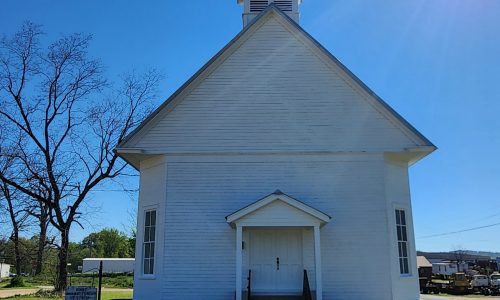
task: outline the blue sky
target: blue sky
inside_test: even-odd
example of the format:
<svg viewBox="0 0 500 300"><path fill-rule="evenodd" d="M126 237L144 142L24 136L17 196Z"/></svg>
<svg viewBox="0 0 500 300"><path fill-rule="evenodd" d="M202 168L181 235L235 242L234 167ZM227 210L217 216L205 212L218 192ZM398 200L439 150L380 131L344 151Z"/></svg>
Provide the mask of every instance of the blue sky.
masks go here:
<svg viewBox="0 0 500 300"><path fill-rule="evenodd" d="M500 226L457 234L431 238L422 237L500 222L500 47L500 0L303 0L301 25L398 112L439 147L438 151L411 168L410 174L417 249L430 251L452 250L459 248L500 251ZM3 0L0 12L0 33L9 34L17 30L25 19L43 25L49 40L63 33L82 32L94 34L91 53L104 61L111 79L128 70L154 66L166 74L161 86L157 105L166 98L242 29L241 10L234 0L189 1L67 0ZM125 230L136 203L127 193L98 191L89 202L94 212L85 229L73 231L73 239L78 240L90 232L109 226Z"/></svg>

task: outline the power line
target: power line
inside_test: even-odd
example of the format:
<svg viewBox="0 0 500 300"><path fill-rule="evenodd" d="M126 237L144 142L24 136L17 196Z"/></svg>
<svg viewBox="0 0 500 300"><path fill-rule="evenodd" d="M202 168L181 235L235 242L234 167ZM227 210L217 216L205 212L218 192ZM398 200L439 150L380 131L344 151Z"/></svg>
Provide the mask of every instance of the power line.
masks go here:
<svg viewBox="0 0 500 300"><path fill-rule="evenodd" d="M423 239L437 237L443 236L456 234L466 232L478 230L486 228L488 228L500 225L500 223L496 223L494 224L486 225L482 226L465 229L461 230L443 233L429 235L425 236L417 237L417 239Z"/></svg>

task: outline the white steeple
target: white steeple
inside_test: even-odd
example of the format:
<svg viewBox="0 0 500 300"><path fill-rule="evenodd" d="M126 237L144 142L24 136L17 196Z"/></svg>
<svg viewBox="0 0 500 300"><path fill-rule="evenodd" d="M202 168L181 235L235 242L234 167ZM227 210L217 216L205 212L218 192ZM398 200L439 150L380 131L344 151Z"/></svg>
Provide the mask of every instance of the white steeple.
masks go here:
<svg viewBox="0 0 500 300"><path fill-rule="evenodd" d="M289 16L298 23L299 21L299 6L303 0L237 0L239 5L244 5L243 22L244 27L248 25L252 19L269 6L269 5L274 4L278 8Z"/></svg>

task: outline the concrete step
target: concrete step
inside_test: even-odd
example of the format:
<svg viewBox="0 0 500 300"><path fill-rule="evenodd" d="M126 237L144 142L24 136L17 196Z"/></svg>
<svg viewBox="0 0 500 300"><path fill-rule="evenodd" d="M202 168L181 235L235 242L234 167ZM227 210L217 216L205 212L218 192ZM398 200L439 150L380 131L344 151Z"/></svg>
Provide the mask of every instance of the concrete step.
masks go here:
<svg viewBox="0 0 500 300"><path fill-rule="evenodd" d="M301 300L304 298L301 296L251 296L252 300Z"/></svg>
<svg viewBox="0 0 500 300"><path fill-rule="evenodd" d="M252 295L251 300L303 300L304 298L300 295L275 295L277 296L269 295ZM247 300L247 294L248 293L244 292L242 294L242 298L243 300ZM312 299L314 300L316 299L315 294L315 292L312 292Z"/></svg>

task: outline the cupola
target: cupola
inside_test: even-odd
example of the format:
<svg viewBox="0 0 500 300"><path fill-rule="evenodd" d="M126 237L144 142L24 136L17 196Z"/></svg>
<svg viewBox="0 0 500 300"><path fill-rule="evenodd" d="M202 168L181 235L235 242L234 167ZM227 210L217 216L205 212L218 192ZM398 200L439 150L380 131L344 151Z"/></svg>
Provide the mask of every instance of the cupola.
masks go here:
<svg viewBox="0 0 500 300"><path fill-rule="evenodd" d="M298 23L299 21L299 6L303 0L237 0L239 4L244 6L243 23L245 28L251 21L254 18L261 12L266 9L270 5L274 5L283 12L285 13Z"/></svg>

